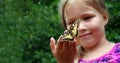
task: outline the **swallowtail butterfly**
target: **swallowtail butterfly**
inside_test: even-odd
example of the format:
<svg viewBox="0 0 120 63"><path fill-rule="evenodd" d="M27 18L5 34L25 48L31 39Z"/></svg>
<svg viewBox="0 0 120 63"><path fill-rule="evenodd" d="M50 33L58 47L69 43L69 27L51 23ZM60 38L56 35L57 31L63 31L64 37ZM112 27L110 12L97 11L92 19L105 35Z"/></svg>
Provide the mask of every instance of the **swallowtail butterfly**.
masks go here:
<svg viewBox="0 0 120 63"><path fill-rule="evenodd" d="M62 40L67 41L73 41L74 40L74 36L75 38L78 34L78 30L77 30L80 20L81 19L77 19L76 21L71 24L69 29L65 30L64 34L62 38Z"/></svg>

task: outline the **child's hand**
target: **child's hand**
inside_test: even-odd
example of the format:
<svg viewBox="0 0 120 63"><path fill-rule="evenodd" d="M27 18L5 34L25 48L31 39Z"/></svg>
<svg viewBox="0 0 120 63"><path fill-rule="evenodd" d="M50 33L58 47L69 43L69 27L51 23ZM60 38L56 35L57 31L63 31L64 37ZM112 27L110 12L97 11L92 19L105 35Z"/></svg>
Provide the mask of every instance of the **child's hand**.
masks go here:
<svg viewBox="0 0 120 63"><path fill-rule="evenodd" d="M51 50L53 54L56 58L58 62L59 63L74 63L74 61L76 53L76 42L74 42L62 41L58 40L57 44L55 44L55 39L53 38L51 38L50 43Z"/></svg>

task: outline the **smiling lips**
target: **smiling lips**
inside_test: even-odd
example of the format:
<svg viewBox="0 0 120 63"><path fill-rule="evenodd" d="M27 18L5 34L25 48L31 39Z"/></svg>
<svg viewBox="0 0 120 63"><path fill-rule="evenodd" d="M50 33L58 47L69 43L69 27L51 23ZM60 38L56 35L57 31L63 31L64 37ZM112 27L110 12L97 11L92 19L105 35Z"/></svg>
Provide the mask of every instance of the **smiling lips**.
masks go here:
<svg viewBox="0 0 120 63"><path fill-rule="evenodd" d="M81 38L86 38L93 33L85 33L87 34L82 34L78 36Z"/></svg>

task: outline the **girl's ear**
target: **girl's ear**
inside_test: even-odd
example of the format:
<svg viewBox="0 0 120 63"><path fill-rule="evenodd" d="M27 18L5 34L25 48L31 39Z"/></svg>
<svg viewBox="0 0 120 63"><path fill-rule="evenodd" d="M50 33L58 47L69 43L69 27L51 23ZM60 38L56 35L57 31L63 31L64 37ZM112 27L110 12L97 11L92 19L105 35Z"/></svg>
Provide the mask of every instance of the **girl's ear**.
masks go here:
<svg viewBox="0 0 120 63"><path fill-rule="evenodd" d="M108 22L108 15L106 14L104 14L103 19L104 17L105 24L104 24L105 26Z"/></svg>

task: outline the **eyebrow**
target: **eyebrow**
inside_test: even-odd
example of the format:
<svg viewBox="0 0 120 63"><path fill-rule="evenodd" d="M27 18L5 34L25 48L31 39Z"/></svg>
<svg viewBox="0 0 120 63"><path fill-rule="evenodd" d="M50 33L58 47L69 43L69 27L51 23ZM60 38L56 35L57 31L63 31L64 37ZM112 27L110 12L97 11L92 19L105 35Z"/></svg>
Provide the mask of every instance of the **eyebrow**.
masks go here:
<svg viewBox="0 0 120 63"><path fill-rule="evenodd" d="M77 19L74 19L77 17L73 17L73 18L68 19L66 24L69 24Z"/></svg>
<svg viewBox="0 0 120 63"><path fill-rule="evenodd" d="M95 14L89 13L85 13L87 14L83 14L81 17L93 15Z"/></svg>
<svg viewBox="0 0 120 63"><path fill-rule="evenodd" d="M80 16L70 18L66 21L71 21L69 22L74 21L81 18L85 16L91 15L95 15L91 13L85 13Z"/></svg>

